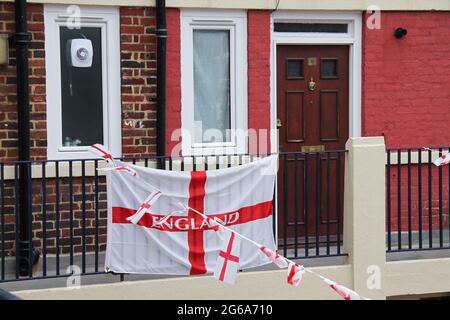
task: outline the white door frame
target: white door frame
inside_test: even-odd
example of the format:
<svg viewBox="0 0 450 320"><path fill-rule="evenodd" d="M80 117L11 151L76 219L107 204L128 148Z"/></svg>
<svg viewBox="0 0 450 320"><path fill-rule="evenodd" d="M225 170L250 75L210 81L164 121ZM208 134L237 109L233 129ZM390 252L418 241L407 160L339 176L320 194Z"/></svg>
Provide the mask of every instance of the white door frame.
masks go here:
<svg viewBox="0 0 450 320"><path fill-rule="evenodd" d="M288 11L275 11L271 17L271 76L270 80L271 90L271 126L272 132L276 132L277 104L277 45L349 45L349 137L357 137L361 136L361 66L362 60L361 56L362 46L362 16L360 12L345 12L341 13L331 12L310 12ZM274 22L332 23L348 23L348 33L330 33L274 32ZM275 153L278 152L278 135L271 134L271 152Z"/></svg>

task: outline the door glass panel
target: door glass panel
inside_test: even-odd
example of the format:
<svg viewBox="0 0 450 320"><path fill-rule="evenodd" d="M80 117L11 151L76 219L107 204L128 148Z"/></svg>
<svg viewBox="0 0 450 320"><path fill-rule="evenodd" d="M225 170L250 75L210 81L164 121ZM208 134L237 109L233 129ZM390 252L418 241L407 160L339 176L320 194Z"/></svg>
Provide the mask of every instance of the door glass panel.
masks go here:
<svg viewBox="0 0 450 320"><path fill-rule="evenodd" d="M229 30L194 30L193 35L194 98L194 117L195 123L194 142L199 143L203 142L207 143L212 142L230 142L231 116L230 89L230 34Z"/></svg>
<svg viewBox="0 0 450 320"><path fill-rule="evenodd" d="M287 79L299 79L303 78L303 59L288 59L287 62L287 69L286 73L287 75Z"/></svg>
<svg viewBox="0 0 450 320"><path fill-rule="evenodd" d="M324 78L337 78L337 59L322 59L321 62L321 77Z"/></svg>
<svg viewBox="0 0 450 320"><path fill-rule="evenodd" d="M78 29L70 29L66 27L60 27L61 86L62 138L62 146L89 146L96 143L104 143L103 130L103 103L102 80L102 64L101 29L93 27L85 27ZM80 48L72 53L71 46L75 49L75 42L70 39L90 40L92 45L92 51L83 41L82 49ZM92 62L91 66L83 65L83 62L77 64L72 61L86 61L90 59L90 53L92 56ZM71 58L75 55L79 60Z"/></svg>

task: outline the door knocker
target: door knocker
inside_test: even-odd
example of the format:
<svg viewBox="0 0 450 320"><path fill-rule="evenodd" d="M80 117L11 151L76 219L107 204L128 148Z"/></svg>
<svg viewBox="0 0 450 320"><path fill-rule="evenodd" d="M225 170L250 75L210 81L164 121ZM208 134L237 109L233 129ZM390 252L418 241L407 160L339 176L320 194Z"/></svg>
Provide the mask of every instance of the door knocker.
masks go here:
<svg viewBox="0 0 450 320"><path fill-rule="evenodd" d="M316 87L316 83L313 79L312 76L309 82L308 81L308 86L310 91L315 91Z"/></svg>

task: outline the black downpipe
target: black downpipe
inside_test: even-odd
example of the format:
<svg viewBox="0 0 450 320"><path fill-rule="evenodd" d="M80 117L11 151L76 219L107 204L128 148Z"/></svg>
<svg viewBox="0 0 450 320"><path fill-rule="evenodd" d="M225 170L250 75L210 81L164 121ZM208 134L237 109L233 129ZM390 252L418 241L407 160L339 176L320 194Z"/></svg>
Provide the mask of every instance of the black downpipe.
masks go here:
<svg viewBox="0 0 450 320"><path fill-rule="evenodd" d="M16 51L17 94L18 114L19 161L30 161L30 117L29 94L28 89L29 85L28 78L28 47L30 40L30 35L27 30L27 23L26 0L15 0L15 30L14 39ZM20 163L20 196L19 194L20 203L19 222L19 247L16 254L20 260L20 275L25 276L31 276L32 270L32 265L37 261L38 257L30 242L31 224L31 170L29 162Z"/></svg>
<svg viewBox="0 0 450 320"><path fill-rule="evenodd" d="M157 156L166 156L166 138L165 140L166 132L166 41L167 37L166 22L166 9L165 0L156 0L156 16L157 56Z"/></svg>

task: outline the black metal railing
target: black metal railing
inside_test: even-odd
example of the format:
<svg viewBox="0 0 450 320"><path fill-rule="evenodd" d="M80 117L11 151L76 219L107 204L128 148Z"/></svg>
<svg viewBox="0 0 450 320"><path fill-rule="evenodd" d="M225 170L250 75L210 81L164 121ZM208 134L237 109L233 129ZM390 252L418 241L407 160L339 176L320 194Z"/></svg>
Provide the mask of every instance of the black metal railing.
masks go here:
<svg viewBox="0 0 450 320"><path fill-rule="evenodd" d="M449 236L450 232L449 216L450 204L450 165L436 167L433 162L437 158L450 151L450 147L438 146L427 148L393 148L387 149L386 174L387 181L386 186L386 205L387 215L386 219L387 241L387 252L437 249L446 249L450 248Z"/></svg>
<svg viewBox="0 0 450 320"><path fill-rule="evenodd" d="M104 257L106 246L107 200L105 176L96 171L102 161L97 159L77 159L73 160L41 160L21 162L0 163L0 282L33 279L39 279L70 276L74 271L73 266L79 266L80 275L102 274ZM278 204L278 219L274 217L274 230L277 235L279 249L289 258L317 257L342 255L343 177L344 151L303 152L279 154L278 190L274 205L274 210ZM249 155L240 155L165 157L123 158L121 160L148 167L164 168L168 170L194 171L216 169L244 164L265 156ZM21 205L19 180L20 166L25 166L29 173L28 182L31 186L31 203L27 218L19 215ZM29 233L26 237L19 234L20 224L24 218L30 224ZM25 246L29 255L24 273L20 258ZM36 264L30 248L38 250L40 258Z"/></svg>
<svg viewBox="0 0 450 320"><path fill-rule="evenodd" d="M279 248L283 250L283 254L290 258L316 257L327 256L337 256L342 255L342 238L344 171L344 160L345 150L331 151L283 153L279 155L278 190L278 230Z"/></svg>

